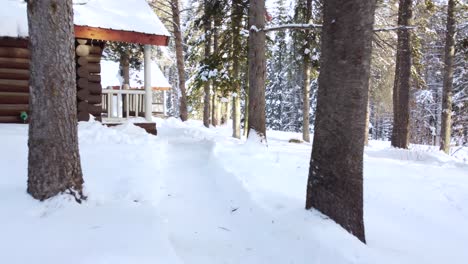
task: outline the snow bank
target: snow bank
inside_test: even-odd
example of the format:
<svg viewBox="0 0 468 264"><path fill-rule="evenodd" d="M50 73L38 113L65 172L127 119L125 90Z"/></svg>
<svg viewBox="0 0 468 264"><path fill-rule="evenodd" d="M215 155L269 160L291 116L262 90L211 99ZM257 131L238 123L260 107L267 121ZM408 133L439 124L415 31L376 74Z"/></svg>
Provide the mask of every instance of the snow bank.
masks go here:
<svg viewBox="0 0 468 264"><path fill-rule="evenodd" d="M366 233L368 244L364 245L328 218L316 211L303 210L311 147L309 143L288 143L290 138L300 138L300 134L268 131L268 145L231 138L230 126L206 128L198 121L181 122L176 118L163 119L155 118L158 128L158 137L151 136L129 122L119 127L108 128L97 122L83 122L79 124L80 151L85 178L86 203L79 205L62 195L42 203L34 200L25 193L27 177L27 125L0 125L0 205L0 259L6 263L116 263L183 263L198 264L237 263L250 264L269 263L273 264L296 263L380 263L447 263L464 264L468 258L466 247L468 236L468 165L444 154L419 147L405 152L392 149L387 143L373 141L365 151L364 202Z"/></svg>

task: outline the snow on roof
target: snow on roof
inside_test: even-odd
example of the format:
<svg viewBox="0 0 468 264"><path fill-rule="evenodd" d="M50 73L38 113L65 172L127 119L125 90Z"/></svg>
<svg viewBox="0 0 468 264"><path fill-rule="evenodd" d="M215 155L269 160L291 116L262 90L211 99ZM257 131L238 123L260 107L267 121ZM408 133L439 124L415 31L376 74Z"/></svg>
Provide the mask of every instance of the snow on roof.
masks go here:
<svg viewBox="0 0 468 264"><path fill-rule="evenodd" d="M145 0L74 0L73 8L74 8L74 25L126 31L130 31L154 35L170 36L170 34L157 16ZM23 0L0 0L0 17L2 20L2 24L0 28L0 36L15 37L28 37L28 26L26 4Z"/></svg>
<svg viewBox="0 0 468 264"><path fill-rule="evenodd" d="M114 61L102 60L101 63L101 83L103 87L112 86L120 86L123 80L119 73L119 63ZM166 78L155 61L151 61L151 87L160 88L171 88L171 86ZM142 87L144 84L144 71L143 67L139 72L130 68L130 87L134 88L138 87Z"/></svg>

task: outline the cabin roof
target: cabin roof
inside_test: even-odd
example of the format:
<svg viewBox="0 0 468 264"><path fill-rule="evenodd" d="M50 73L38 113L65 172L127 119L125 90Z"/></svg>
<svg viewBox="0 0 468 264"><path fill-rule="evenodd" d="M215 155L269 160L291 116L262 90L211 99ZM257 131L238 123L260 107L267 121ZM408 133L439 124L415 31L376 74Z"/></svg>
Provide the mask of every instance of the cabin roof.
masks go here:
<svg viewBox="0 0 468 264"><path fill-rule="evenodd" d="M79 38L84 38L113 41L117 41L165 46L168 45L169 33L158 17L145 0L73 0L75 35ZM28 37L28 26L26 6L24 0L0 0L0 17L2 20L2 25L0 28L0 37Z"/></svg>
<svg viewBox="0 0 468 264"><path fill-rule="evenodd" d="M119 63L117 62L106 60L101 60L101 83L103 87L113 86L120 86L123 80L119 73ZM151 87L155 90L167 90L171 88L171 86L161 70L155 61L151 61ZM144 70L142 65L142 69L138 71L136 70L130 69L130 88L139 88L143 87L144 83Z"/></svg>

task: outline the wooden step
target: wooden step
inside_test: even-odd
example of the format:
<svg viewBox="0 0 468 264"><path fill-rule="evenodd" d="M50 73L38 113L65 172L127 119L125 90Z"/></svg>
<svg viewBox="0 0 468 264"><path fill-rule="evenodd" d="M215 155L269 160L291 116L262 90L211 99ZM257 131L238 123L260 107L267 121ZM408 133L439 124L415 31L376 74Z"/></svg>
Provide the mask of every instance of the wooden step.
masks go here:
<svg viewBox="0 0 468 264"><path fill-rule="evenodd" d="M25 93L7 92L0 92L0 104L28 104L29 102L29 93Z"/></svg>

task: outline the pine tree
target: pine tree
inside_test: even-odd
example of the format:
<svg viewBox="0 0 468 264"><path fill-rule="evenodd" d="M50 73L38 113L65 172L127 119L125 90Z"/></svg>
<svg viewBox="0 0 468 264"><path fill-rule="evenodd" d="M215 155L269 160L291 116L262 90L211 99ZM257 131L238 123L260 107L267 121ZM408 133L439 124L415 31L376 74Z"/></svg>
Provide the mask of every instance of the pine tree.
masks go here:
<svg viewBox="0 0 468 264"><path fill-rule="evenodd" d="M46 0L42 1L29 1L27 8L31 57L31 73L30 84L32 88L30 95L31 116L29 125L28 182L27 190L35 199L44 200L63 192L67 192L73 195L78 202L85 198L82 193L83 178L78 147L75 68L74 33L72 0L60 1ZM52 56L50 52L54 52L58 56Z"/></svg>
<svg viewBox="0 0 468 264"><path fill-rule="evenodd" d="M449 0L447 10L446 34L445 45L444 74L443 90L441 128L441 134L440 149L449 154L450 150L451 134L452 103L453 75L453 70L455 47L455 41L454 37L455 33L455 19L454 14L455 10L456 0Z"/></svg>
<svg viewBox="0 0 468 264"><path fill-rule="evenodd" d="M396 63L394 88L393 92L394 116L394 122L392 134L392 146L394 147L407 149L409 145L409 105L410 89L411 67L411 42L410 31L406 28L398 29L398 39ZM412 0L399 0L398 25L406 27L410 25L412 14Z"/></svg>
<svg viewBox="0 0 468 264"><path fill-rule="evenodd" d="M306 209L315 208L331 218L365 243L363 212L363 160L364 134L370 71L375 1L347 0L332 0L324 2L324 11L323 24L319 84L315 129L306 198Z"/></svg>

